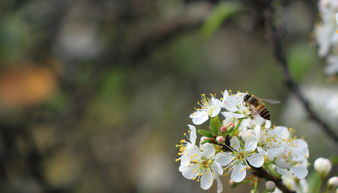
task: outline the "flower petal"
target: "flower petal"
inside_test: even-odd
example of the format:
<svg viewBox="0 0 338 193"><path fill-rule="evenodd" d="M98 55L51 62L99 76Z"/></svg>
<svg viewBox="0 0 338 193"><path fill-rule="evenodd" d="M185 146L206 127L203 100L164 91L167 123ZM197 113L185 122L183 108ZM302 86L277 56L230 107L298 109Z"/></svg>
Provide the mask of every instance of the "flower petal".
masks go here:
<svg viewBox="0 0 338 193"><path fill-rule="evenodd" d="M284 139L285 139L289 138L290 134L287 127L281 126L276 126L276 127L270 130L269 129L269 134L274 135L277 137Z"/></svg>
<svg viewBox="0 0 338 193"><path fill-rule="evenodd" d="M213 162L212 165L212 169L220 175L224 174L223 173L223 169L222 166L218 163L217 162Z"/></svg>
<svg viewBox="0 0 338 193"><path fill-rule="evenodd" d="M189 164L191 165L187 165L187 166L181 168L182 175L187 179L193 179L197 177L198 175L198 165L194 164L194 165Z"/></svg>
<svg viewBox="0 0 338 193"><path fill-rule="evenodd" d="M308 172L307 168L303 167L292 167L291 170L297 178L302 179L306 177L308 173Z"/></svg>
<svg viewBox="0 0 338 193"><path fill-rule="evenodd" d="M192 125L189 124L188 126L190 130L190 134L189 139L190 137L191 144L195 144L196 142L197 135L196 132L196 127Z"/></svg>
<svg viewBox="0 0 338 193"><path fill-rule="evenodd" d="M191 114L190 117L195 125L200 125L202 124L209 119L208 114L207 112L203 110L198 110L200 111L197 111Z"/></svg>
<svg viewBox="0 0 338 193"><path fill-rule="evenodd" d="M247 158L248 161L252 166L257 168L262 167L262 166L264 162L264 157L263 155L259 153L254 153L256 154L253 154L248 157Z"/></svg>
<svg viewBox="0 0 338 193"><path fill-rule="evenodd" d="M245 151L247 152L251 152L255 150L257 146L257 139L253 138L248 138L245 142Z"/></svg>
<svg viewBox="0 0 338 193"><path fill-rule="evenodd" d="M215 178L217 182L217 193L221 193L223 190L223 186L221 181L219 175L216 175Z"/></svg>
<svg viewBox="0 0 338 193"><path fill-rule="evenodd" d="M265 128L268 129L271 127L271 121L270 120L266 120L265 124Z"/></svg>
<svg viewBox="0 0 338 193"><path fill-rule="evenodd" d="M209 172L201 176L200 183L201 188L205 190L209 189L212 185L213 181L214 180L212 175L211 172Z"/></svg>
<svg viewBox="0 0 338 193"><path fill-rule="evenodd" d="M244 165L240 164L239 164L237 165L233 168L233 169L231 173L231 180L235 182L241 182L246 176L246 169Z"/></svg>
<svg viewBox="0 0 338 193"><path fill-rule="evenodd" d="M206 144L203 144L201 148L202 150L202 157L208 158L215 155L215 150L214 145L213 145L209 143L204 143Z"/></svg>
<svg viewBox="0 0 338 193"><path fill-rule="evenodd" d="M258 141L262 140L261 139L261 126L259 125L257 125L254 129L255 134Z"/></svg>
<svg viewBox="0 0 338 193"><path fill-rule="evenodd" d="M219 99L212 97L211 100L211 106L210 106L212 109L211 113L211 117L215 117L216 116L220 113L222 105L221 101Z"/></svg>
<svg viewBox="0 0 338 193"><path fill-rule="evenodd" d="M229 164L234 158L234 156L232 156L232 153L228 152L225 153L223 152L216 154L215 161L216 162L223 166L225 166Z"/></svg>
<svg viewBox="0 0 338 193"><path fill-rule="evenodd" d="M237 151L239 151L240 147L240 145L239 141L237 137L232 137L230 141L230 146Z"/></svg>

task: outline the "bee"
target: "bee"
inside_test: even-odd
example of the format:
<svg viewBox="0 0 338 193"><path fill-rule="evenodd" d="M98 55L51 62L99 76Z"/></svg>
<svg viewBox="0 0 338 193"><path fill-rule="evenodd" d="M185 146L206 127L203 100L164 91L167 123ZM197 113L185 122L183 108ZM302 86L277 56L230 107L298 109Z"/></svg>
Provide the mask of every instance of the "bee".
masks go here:
<svg viewBox="0 0 338 193"><path fill-rule="evenodd" d="M264 105L263 101L272 104L277 104L281 102L277 100L267 99L260 99L255 96L250 94L246 94L244 97L244 101L246 105L247 105L251 112L252 116L254 116L258 115L267 120L270 120L270 113L266 106Z"/></svg>

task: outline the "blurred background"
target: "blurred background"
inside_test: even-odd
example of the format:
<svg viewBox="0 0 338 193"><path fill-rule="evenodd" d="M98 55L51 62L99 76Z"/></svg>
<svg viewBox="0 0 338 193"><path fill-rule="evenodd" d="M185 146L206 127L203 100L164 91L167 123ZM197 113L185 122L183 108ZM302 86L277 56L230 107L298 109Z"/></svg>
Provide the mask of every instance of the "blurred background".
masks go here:
<svg viewBox="0 0 338 193"><path fill-rule="evenodd" d="M147 0L83 0L79 1L63 0L56 1L34 0L1 0L0 6L0 193L65 193L110 192L139 193L204 192L196 182L184 179L178 171L176 145L191 122L189 117L202 93L215 93L219 96L224 89L247 91L260 97L282 100L280 105L268 105L274 124L295 127L298 137L304 136L309 143L311 163L318 156L329 157L337 151L335 144L314 124L308 120L301 107L284 85L281 71L274 59L269 36L261 22L261 13L255 10L255 3L245 0L241 1ZM338 88L335 82L329 82L323 74L324 61L317 57L317 50L313 35L313 28L317 19L317 1L293 1L285 7L278 6L276 23L287 30L286 40L290 69L318 113L337 130L338 120ZM248 187L230 188L227 179L223 180L225 192L248 192ZM216 192L214 186L209 192Z"/></svg>

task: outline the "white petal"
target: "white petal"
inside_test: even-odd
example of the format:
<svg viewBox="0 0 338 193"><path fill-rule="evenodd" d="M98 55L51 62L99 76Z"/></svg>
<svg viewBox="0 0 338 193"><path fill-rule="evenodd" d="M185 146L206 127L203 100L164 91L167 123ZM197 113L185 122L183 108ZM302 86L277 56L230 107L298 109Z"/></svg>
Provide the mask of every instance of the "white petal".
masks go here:
<svg viewBox="0 0 338 193"><path fill-rule="evenodd" d="M239 164L233 168L231 175L231 180L235 182L241 182L246 176L246 169L244 165L240 164Z"/></svg>
<svg viewBox="0 0 338 193"><path fill-rule="evenodd" d="M201 156L201 153L199 147L196 145L190 144L188 143L185 150L184 149L183 155L181 159L185 157L187 157L187 159L192 159L197 160L195 159L199 160Z"/></svg>
<svg viewBox="0 0 338 193"><path fill-rule="evenodd" d="M250 155L247 159L251 166L252 165L254 167L258 168L262 166L264 162L264 156L262 154L256 153L257 154Z"/></svg>
<svg viewBox="0 0 338 193"><path fill-rule="evenodd" d="M220 175L224 174L223 173L223 169L222 166L218 163L217 162L213 162L212 167L212 169Z"/></svg>
<svg viewBox="0 0 338 193"><path fill-rule="evenodd" d="M292 167L291 169L295 176L299 178L300 179L302 179L306 177L308 173L308 170L304 167Z"/></svg>
<svg viewBox="0 0 338 193"><path fill-rule="evenodd" d="M193 179L197 177L198 173L198 166L194 164L195 165L189 165L181 168L182 175L187 179Z"/></svg>
<svg viewBox="0 0 338 193"><path fill-rule="evenodd" d="M202 156L206 158L210 158L210 157L215 155L215 150L214 145L213 145L209 143L204 143L206 144L203 144L201 148L202 150Z"/></svg>
<svg viewBox="0 0 338 193"><path fill-rule="evenodd" d="M223 186L221 181L219 175L216 175L215 178L217 182L217 193L221 193L223 190Z"/></svg>
<svg viewBox="0 0 338 193"><path fill-rule="evenodd" d="M277 172L283 176L286 175L290 174L287 172L289 171L285 169L277 166L276 169Z"/></svg>
<svg viewBox="0 0 338 193"><path fill-rule="evenodd" d="M257 146L257 140L254 138L248 138L245 142L245 151L247 152L251 152L255 150Z"/></svg>
<svg viewBox="0 0 338 193"><path fill-rule="evenodd" d="M220 165L225 166L229 164L234 158L235 157L231 155L233 154L229 152L223 153L225 152L223 152L216 154L215 161L216 163L217 161Z"/></svg>
<svg viewBox="0 0 338 193"><path fill-rule="evenodd" d="M269 133L278 137L283 138L281 139L285 139L289 138L290 133L289 132L287 127L282 126L278 126L276 127L271 130L269 130Z"/></svg>
<svg viewBox="0 0 338 193"><path fill-rule="evenodd" d="M211 117L215 117L216 116L220 113L221 109L221 106L219 105L215 106L214 107L214 108L211 114Z"/></svg>
<svg viewBox="0 0 338 193"><path fill-rule="evenodd" d="M261 137L261 127L262 126L258 125L254 128L254 131L258 141L260 141Z"/></svg>
<svg viewBox="0 0 338 193"><path fill-rule="evenodd" d="M195 144L196 142L197 135L196 132L196 127L192 125L188 125L188 126L190 130L190 136L189 137L192 144Z"/></svg>
<svg viewBox="0 0 338 193"><path fill-rule="evenodd" d="M226 100L229 95L229 93L226 89L223 93L223 101Z"/></svg>
<svg viewBox="0 0 338 193"><path fill-rule="evenodd" d="M309 156L309 152L307 143L303 140L301 139L297 139L292 142L292 147L295 147L292 150L292 156L295 157L307 157Z"/></svg>
<svg viewBox="0 0 338 193"><path fill-rule="evenodd" d="M230 146L237 151L239 151L240 147L240 143L237 137L232 137L230 141Z"/></svg>
<svg viewBox="0 0 338 193"><path fill-rule="evenodd" d="M277 166L284 168L289 168L290 166L290 164L286 161L288 160L283 159L285 158L279 157L278 157L275 162Z"/></svg>
<svg viewBox="0 0 338 193"><path fill-rule="evenodd" d="M268 129L271 127L271 121L270 120L266 120L265 124L265 128Z"/></svg>
<svg viewBox="0 0 338 193"><path fill-rule="evenodd" d="M211 173L212 172L208 172L208 173L201 176L200 182L201 182L200 184L201 188L205 190L209 189L212 185L213 181L213 177Z"/></svg>
<svg viewBox="0 0 338 193"><path fill-rule="evenodd" d="M213 108L214 113L213 111L212 116L213 117L219 114L220 111L222 106L222 102L218 99L213 97L211 99L211 104L210 104Z"/></svg>
<svg viewBox="0 0 338 193"><path fill-rule="evenodd" d="M197 111L191 114L190 117L195 125L200 125L202 124L209 119L208 114L207 112L203 110L198 110L200 111Z"/></svg>

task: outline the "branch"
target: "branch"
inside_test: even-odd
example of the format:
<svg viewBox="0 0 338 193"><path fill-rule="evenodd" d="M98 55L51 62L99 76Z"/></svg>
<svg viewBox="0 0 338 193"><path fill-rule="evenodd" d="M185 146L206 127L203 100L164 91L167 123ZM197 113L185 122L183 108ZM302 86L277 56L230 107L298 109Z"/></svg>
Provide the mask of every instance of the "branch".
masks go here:
<svg viewBox="0 0 338 193"><path fill-rule="evenodd" d="M268 181L273 181L276 185L276 187L282 191L284 193L295 193L295 192L290 190L285 186L280 178L277 178L273 176L269 173L263 168L256 168L251 166L251 167L253 170L253 174Z"/></svg>
<svg viewBox="0 0 338 193"><path fill-rule="evenodd" d="M282 68L284 80L285 84L288 88L296 97L302 105L308 116L311 120L315 123L325 132L328 137L336 143L338 143L338 136L334 131L326 122L322 120L316 112L312 109L308 100L304 95L301 90L298 84L294 79L291 74L289 70L288 65L286 54L284 47L283 42L282 32L277 29L273 22L273 17L274 9L271 5L267 10L265 19L267 26L271 33L273 45L274 54L278 64Z"/></svg>

